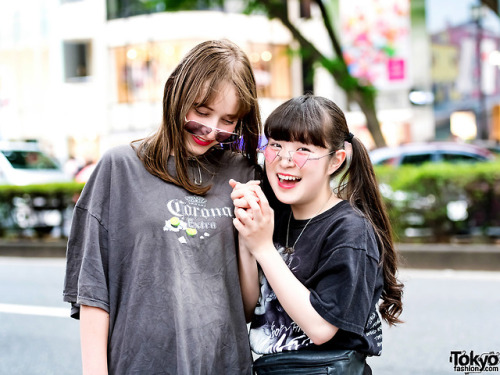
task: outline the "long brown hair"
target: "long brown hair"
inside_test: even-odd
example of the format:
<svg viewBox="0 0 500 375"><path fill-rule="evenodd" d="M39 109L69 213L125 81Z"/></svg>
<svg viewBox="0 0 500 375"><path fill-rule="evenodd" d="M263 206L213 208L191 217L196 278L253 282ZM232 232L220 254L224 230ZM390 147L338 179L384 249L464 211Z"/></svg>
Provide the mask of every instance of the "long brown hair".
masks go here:
<svg viewBox="0 0 500 375"><path fill-rule="evenodd" d="M381 255L380 260L383 268L384 284L379 308L382 318L392 325L403 322L399 319L403 309L402 298L404 285L398 281L397 276L398 255L394 247L391 227L386 208L380 194L373 167L367 151L362 142L350 133L344 114L340 108L332 101L322 97L307 94L289 100L277 108L267 119L264 130L266 137L284 141L295 141L327 148L333 151L344 149L344 142L348 141L352 146L352 155L349 160L345 160L341 167L333 173L332 178L338 178L335 191L339 198L349 200L352 206L371 222L377 236Z"/></svg>
<svg viewBox="0 0 500 375"><path fill-rule="evenodd" d="M191 193L202 195L209 190L211 186L196 186L188 175L188 164L191 156L184 142L184 120L187 113L197 101L199 106L208 103L218 94L218 90L225 84L231 84L235 87L239 100L238 122L235 131L242 133L242 141L232 144L229 148L245 155L251 162L255 163L257 159L257 150L261 126L260 113L257 98L257 90L255 80L248 57L237 45L227 40L214 40L200 43L188 52L166 81L164 90L163 103L163 116L162 123L156 133L142 140L136 148L137 154L149 172L165 181L170 182L182 187ZM171 154L175 155L176 176L171 175L167 169L167 162Z"/></svg>

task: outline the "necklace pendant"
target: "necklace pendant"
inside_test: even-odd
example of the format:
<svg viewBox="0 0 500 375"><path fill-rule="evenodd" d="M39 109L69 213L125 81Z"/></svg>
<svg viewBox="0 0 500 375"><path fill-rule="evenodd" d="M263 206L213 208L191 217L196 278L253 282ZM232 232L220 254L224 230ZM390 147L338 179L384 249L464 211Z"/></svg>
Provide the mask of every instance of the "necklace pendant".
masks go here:
<svg viewBox="0 0 500 375"><path fill-rule="evenodd" d="M199 179L197 179L196 175L194 178L194 184L198 186L202 185L203 181L202 178L201 169L199 164L197 164L198 176Z"/></svg>
<svg viewBox="0 0 500 375"><path fill-rule="evenodd" d="M294 247L287 247L289 246L285 247L284 253L286 254L290 254L294 253L295 249L294 251Z"/></svg>

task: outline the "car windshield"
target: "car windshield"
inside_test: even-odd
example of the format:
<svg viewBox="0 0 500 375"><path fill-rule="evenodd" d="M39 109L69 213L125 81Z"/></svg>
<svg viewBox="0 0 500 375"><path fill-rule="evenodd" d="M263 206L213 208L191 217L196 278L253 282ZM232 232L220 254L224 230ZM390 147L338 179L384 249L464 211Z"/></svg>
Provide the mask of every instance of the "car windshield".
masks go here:
<svg viewBox="0 0 500 375"><path fill-rule="evenodd" d="M443 153L442 155L442 159L447 162L457 163L462 162L473 162L486 160L486 159L478 155L467 154L449 153Z"/></svg>
<svg viewBox="0 0 500 375"><path fill-rule="evenodd" d="M429 153L422 153L420 154L415 154L405 155L402 160L401 164L413 164L418 165L426 163L432 161L432 155Z"/></svg>
<svg viewBox="0 0 500 375"><path fill-rule="evenodd" d="M18 169L27 169L31 170L44 169L59 169L55 162L46 155L39 151L6 150L1 151L11 164L13 168Z"/></svg>

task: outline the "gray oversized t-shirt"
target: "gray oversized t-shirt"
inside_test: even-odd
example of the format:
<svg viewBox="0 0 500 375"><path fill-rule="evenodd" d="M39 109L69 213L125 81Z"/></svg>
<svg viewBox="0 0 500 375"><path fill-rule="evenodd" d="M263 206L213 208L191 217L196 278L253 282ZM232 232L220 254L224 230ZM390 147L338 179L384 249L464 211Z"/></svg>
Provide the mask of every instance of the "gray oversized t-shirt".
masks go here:
<svg viewBox="0 0 500 375"><path fill-rule="evenodd" d="M220 150L213 151L209 157L217 163L208 163L200 169L204 183L208 182L213 186L206 196L196 196L173 184L167 183L147 172L131 146L121 146L105 153L85 188L75 208L71 232L68 243L64 300L72 303L72 316L78 318L80 304L97 307L109 311L110 319L108 349L109 374L251 374L251 358L238 278L235 232L232 222L233 209L228 182L230 178L244 182L255 177L255 168L240 155ZM199 170L193 161L190 173L199 178Z"/></svg>

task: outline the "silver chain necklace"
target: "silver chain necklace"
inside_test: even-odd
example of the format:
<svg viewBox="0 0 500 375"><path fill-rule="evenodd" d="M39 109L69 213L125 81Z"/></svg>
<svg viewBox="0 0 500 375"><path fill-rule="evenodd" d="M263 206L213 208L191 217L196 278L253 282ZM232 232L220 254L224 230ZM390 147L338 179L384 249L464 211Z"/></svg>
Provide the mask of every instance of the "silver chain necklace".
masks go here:
<svg viewBox="0 0 500 375"><path fill-rule="evenodd" d="M290 213L287 226L287 232L285 248L285 252L286 254L290 254L294 252L295 251L295 247L298 241L302 235L308 225L327 205L331 198L333 194L334 193L332 193L326 202L315 215L310 218L307 222L295 241L292 247L288 247L289 237L289 233L290 223L292 215L292 210Z"/></svg>

